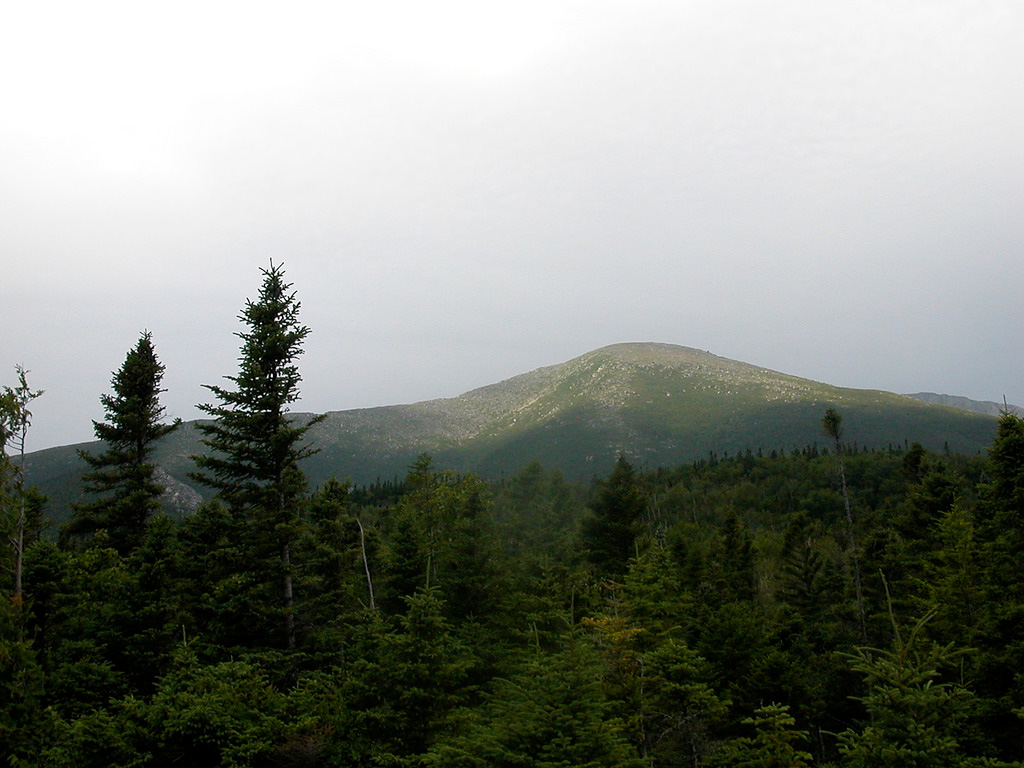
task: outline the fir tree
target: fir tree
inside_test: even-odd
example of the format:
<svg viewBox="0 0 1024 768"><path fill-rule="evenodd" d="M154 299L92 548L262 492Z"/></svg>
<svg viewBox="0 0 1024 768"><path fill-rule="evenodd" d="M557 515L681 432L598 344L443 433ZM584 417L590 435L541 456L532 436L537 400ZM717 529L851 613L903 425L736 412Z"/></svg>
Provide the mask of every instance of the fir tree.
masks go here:
<svg viewBox="0 0 1024 768"><path fill-rule="evenodd" d="M970 639L980 649L978 691L997 704L988 715L990 731L999 734L999 748L1006 755L1020 755L1024 749L1024 740L1016 713L1024 713L1024 678L1018 674L1007 674L1005 670L1020 670L1024 664L1024 581L1021 577L1021 563L1024 556L1024 419L1007 410L1001 415L986 465L987 481L979 486L979 504L976 521L980 560L977 580L984 589L984 604L977 607L980 634Z"/></svg>
<svg viewBox="0 0 1024 768"><path fill-rule="evenodd" d="M946 768L996 764L966 754L960 741L969 730L967 720L973 708L974 694L959 683L940 681L942 667L956 667L965 652L956 650L951 642L945 646L924 640L922 631L930 616L926 616L915 623L905 638L893 618L894 638L891 650L859 648L851 658L852 668L864 676L867 692L860 699L869 717L859 730L850 728L838 735L839 749L843 756L842 765L849 768L923 768L927 767Z"/></svg>
<svg viewBox="0 0 1024 768"><path fill-rule="evenodd" d="M753 717L745 718L743 724L755 726L756 737L741 737L728 744L717 758L714 765L725 768L808 768L812 758L810 754L798 748L799 744L807 739L807 732L795 729L796 721L789 713L789 706L772 703L758 707Z"/></svg>
<svg viewBox="0 0 1024 768"><path fill-rule="evenodd" d="M1001 546L1011 557L1016 558L1024 551L1024 419L1009 411L1004 411L999 420L997 433L989 450L988 463L989 482L981 487L984 515L981 528L989 539L1002 539Z"/></svg>
<svg viewBox="0 0 1024 768"><path fill-rule="evenodd" d="M107 415L107 422L93 422L95 435L107 445L105 451L97 455L82 450L78 453L92 469L83 476L85 490L100 497L78 505L68 531L72 534L90 534L100 529L107 529L112 544L123 554L138 545L142 538L147 520L160 509L160 497L164 489L154 478L156 467L151 458L156 442L176 429L181 423L161 424L166 409L159 403L160 387L165 368L155 355L150 332L144 331L135 347L128 352L124 363L111 380L113 394L103 394L100 399Z"/></svg>
<svg viewBox="0 0 1024 768"><path fill-rule="evenodd" d="M623 573L630 559L635 553L635 541L639 528L639 519L645 508L645 503L633 467L621 454L607 480L602 482L597 497L591 506L591 514L582 521L582 541L590 560L602 574L615 575Z"/></svg>
<svg viewBox="0 0 1024 768"><path fill-rule="evenodd" d="M423 759L424 765L463 768L569 768L639 768L649 763L640 759L626 738L624 724L600 681L601 662L582 638L570 636L556 653L527 652L508 678L496 678L483 704L466 715L464 732L433 746Z"/></svg>
<svg viewBox="0 0 1024 768"><path fill-rule="evenodd" d="M200 410L213 417L215 421L199 425L209 452L194 458L199 469L192 477L217 490L221 499L226 502L236 521L245 523L249 546L258 560L278 557L288 647L295 646L291 561L291 546L297 535L298 507L306 482L297 462L316 451L301 444L305 433L319 418L298 424L289 415L289 406L299 399L300 376L296 362L310 329L298 322L300 303L284 279L282 267L271 264L270 269L263 269L264 281L256 301L248 300L239 318L249 327L236 335L242 340L239 375L226 377L236 388L205 385L221 403L199 405Z"/></svg>

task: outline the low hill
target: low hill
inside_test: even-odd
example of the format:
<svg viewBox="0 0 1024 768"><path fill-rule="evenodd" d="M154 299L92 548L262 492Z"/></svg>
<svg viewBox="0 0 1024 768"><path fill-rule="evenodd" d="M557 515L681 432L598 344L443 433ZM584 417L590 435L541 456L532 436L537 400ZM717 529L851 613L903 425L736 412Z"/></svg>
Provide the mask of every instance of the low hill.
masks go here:
<svg viewBox="0 0 1024 768"><path fill-rule="evenodd" d="M820 427L825 408L834 407L844 416L845 441L863 447L888 447L916 441L931 449L973 454L985 448L994 436L996 419L883 391L846 389L814 382L685 347L654 343L632 343L609 346L557 365L542 368L455 397L405 405L332 412L309 432L310 441L320 450L303 465L314 486L333 476L364 484L401 477L418 454L431 452L436 466L497 478L515 473L531 460L562 470L570 480L585 480L607 472L618 453L623 452L642 467L673 465L718 453L787 450L825 442ZM29 456L29 479L51 497L55 518L77 496L82 465L75 449L97 450L98 443L39 451ZM186 475L191 467L190 456L203 450L194 423L187 424L164 441L156 455L178 500L175 505L190 508L199 499Z"/></svg>

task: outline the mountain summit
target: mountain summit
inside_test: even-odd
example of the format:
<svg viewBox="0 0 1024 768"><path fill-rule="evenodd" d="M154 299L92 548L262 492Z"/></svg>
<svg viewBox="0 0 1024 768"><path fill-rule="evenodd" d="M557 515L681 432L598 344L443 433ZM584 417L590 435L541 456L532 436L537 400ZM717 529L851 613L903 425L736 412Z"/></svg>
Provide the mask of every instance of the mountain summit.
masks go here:
<svg viewBox="0 0 1024 768"><path fill-rule="evenodd" d="M387 407L332 412L309 433L321 452L309 460L307 470L314 483L333 474L363 483L402 474L418 453L430 452L437 465L496 477L513 473L533 459L577 479L605 473L620 452L644 466L672 465L716 453L799 448L822 440L820 422L826 408L834 407L844 415L848 441L879 447L915 440L931 448L974 452L988 443L994 433L994 420L924 404L893 393L839 388L780 373L691 348L663 343L627 343L610 345L557 365L544 367L455 397Z"/></svg>
<svg viewBox="0 0 1024 768"><path fill-rule="evenodd" d="M929 449L973 453L987 446L995 433L995 419L880 391L847 389L811 381L686 347L659 343L625 343L608 346L556 365L541 368L455 397L402 405L332 412L306 435L320 451L303 464L313 486L335 475L361 484L401 476L419 453L433 454L435 466L497 477L513 474L533 459L576 480L607 472L619 452L644 467L669 466L708 456L750 451L790 450L824 442L820 423L826 408L833 407L844 416L845 440L863 447L887 447L919 442ZM69 447L33 453L30 463L31 478L60 503L79 471ZM203 450L192 424L167 439L157 452L160 466L185 486L191 455Z"/></svg>
<svg viewBox="0 0 1024 768"><path fill-rule="evenodd" d="M317 440L338 448L357 437L347 458L385 454L403 443L408 451L430 451L442 464L489 474L513 471L533 458L577 476L605 471L619 452L647 466L668 465L725 452L798 448L821 440L821 416L829 406L844 414L848 441L879 447L913 440L932 448L974 452L988 443L994 431L993 421L948 409L934 408L904 396L878 391L845 389L803 379L686 347L657 343L625 343L605 347L558 365L541 368L452 398L380 409L332 413L318 429Z"/></svg>

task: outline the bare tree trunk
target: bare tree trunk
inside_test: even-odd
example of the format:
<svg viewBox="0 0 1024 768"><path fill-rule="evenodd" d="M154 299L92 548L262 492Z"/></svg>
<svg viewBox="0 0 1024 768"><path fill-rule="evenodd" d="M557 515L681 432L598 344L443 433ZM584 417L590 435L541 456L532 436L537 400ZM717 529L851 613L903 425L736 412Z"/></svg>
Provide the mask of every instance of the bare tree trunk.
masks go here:
<svg viewBox="0 0 1024 768"><path fill-rule="evenodd" d="M362 556L368 586L369 598L369 602L371 610L375 610L375 603L373 585L367 557L365 542L365 534L364 529L359 518L355 518L358 527L360 532L360 540Z"/></svg>
<svg viewBox="0 0 1024 768"><path fill-rule="evenodd" d="M284 574L283 579L283 592L287 642L287 648L292 651L296 646L293 586L290 562L290 545L286 542L282 544L281 557Z"/></svg>
<svg viewBox="0 0 1024 768"><path fill-rule="evenodd" d="M843 452L837 439L836 443L847 528L848 543L850 554L853 580L857 605L859 627L862 644L867 642L866 627L866 619L864 607L858 557L854 529L854 524L845 474Z"/></svg>
<svg viewBox="0 0 1024 768"><path fill-rule="evenodd" d="M847 533L849 553L856 599L861 642L866 644L867 640L866 629L866 621L861 584L861 578L855 537L854 524L845 473L844 452L841 440L842 436L842 417L831 407L826 410L822 423L824 433L833 438L839 469L847 527Z"/></svg>
<svg viewBox="0 0 1024 768"><path fill-rule="evenodd" d="M292 650L296 647L293 584L290 555L290 542L287 537L281 544L281 557L283 586L283 605L284 609L287 649ZM287 506L283 487L284 479L283 472L279 471L277 478L277 493L278 519L284 521L286 514Z"/></svg>
<svg viewBox="0 0 1024 768"><path fill-rule="evenodd" d="M13 540L15 553L14 576L14 590L13 599L16 604L22 604L23 578L23 564L24 542L26 522L25 475L25 446L28 422L26 413L23 408L21 430L18 437L19 443L19 466L17 472L18 515L16 531Z"/></svg>
<svg viewBox="0 0 1024 768"><path fill-rule="evenodd" d="M19 513L17 528L13 541L15 554L14 573L14 590L13 599L16 604L22 603L22 581L24 541L25 518L24 501L22 498L21 505L21 509Z"/></svg>

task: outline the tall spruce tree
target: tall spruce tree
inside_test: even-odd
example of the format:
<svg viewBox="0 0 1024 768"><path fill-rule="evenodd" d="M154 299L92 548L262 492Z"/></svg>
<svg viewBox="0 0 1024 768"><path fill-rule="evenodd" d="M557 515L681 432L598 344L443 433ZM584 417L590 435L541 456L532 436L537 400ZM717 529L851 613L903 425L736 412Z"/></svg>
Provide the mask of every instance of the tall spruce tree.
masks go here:
<svg viewBox="0 0 1024 768"><path fill-rule="evenodd" d="M194 458L199 469L192 477L215 489L229 508L256 563L268 564L276 558L285 622L285 635L288 648L295 647L295 632L291 548L298 534L299 508L306 484L297 462L317 451L301 443L306 431L320 418L298 423L289 416L289 406L298 400L301 377L296 363L310 329L298 322L300 303L284 278L282 266L271 264L269 269L262 269L264 280L256 301L248 300L239 318L249 329L236 334L242 340L239 373L225 378L234 383L234 389L205 384L221 404L202 404L197 407L214 418L214 422L198 424L209 452Z"/></svg>
<svg viewBox="0 0 1024 768"><path fill-rule="evenodd" d="M154 480L156 466L151 459L157 441L180 426L180 420L163 425L165 410L159 401L160 387L165 368L156 356L150 331L144 331L135 347L129 351L121 368L112 377L113 394L103 394L100 399L109 421L93 422L95 435L107 445L100 455L79 450L79 454L92 469L83 476L85 490L99 498L78 504L68 530L70 534L88 535L100 529L107 529L112 544L123 554L137 546L142 538L147 520L160 509L159 498L165 489Z"/></svg>

